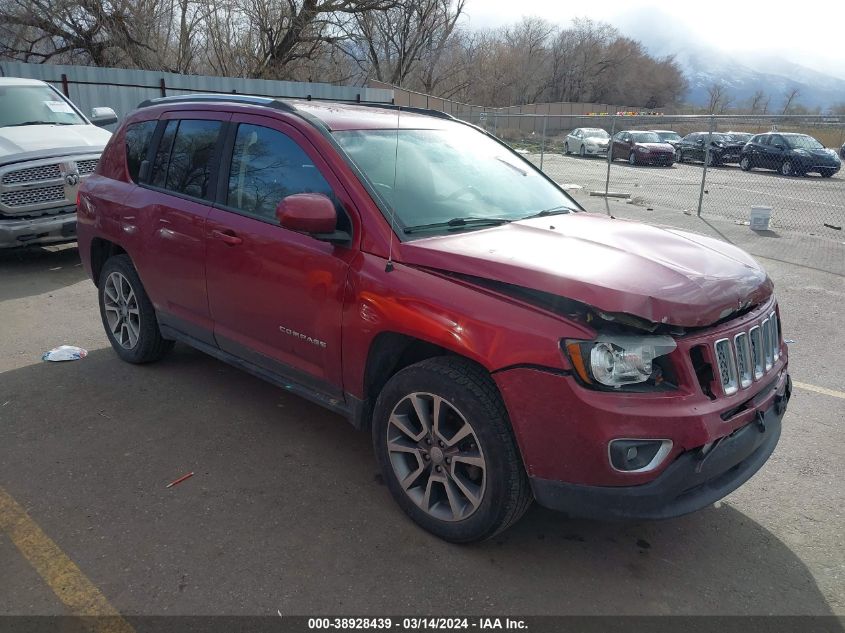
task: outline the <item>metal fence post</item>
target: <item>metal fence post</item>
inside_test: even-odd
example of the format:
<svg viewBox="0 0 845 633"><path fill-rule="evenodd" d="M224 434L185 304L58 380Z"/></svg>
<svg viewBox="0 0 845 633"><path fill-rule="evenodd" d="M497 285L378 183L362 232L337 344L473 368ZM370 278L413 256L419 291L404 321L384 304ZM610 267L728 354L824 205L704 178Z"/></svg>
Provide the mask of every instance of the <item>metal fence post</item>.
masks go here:
<svg viewBox="0 0 845 633"><path fill-rule="evenodd" d="M544 158L545 145L547 126L548 115L544 115L543 121L543 125L541 143L540 169L543 170Z"/></svg>
<svg viewBox="0 0 845 633"><path fill-rule="evenodd" d="M710 156L712 136L715 125L715 116L711 114L708 134L706 143L700 190L697 212L697 216L700 217L702 212L704 191L705 191L706 178Z"/></svg>
<svg viewBox="0 0 845 633"><path fill-rule="evenodd" d="M604 194L608 216L610 214L608 196L611 166L612 162L613 142L613 138L615 131L616 116L614 114L611 118L611 124L610 137L608 145L607 160L607 167L605 189Z"/></svg>

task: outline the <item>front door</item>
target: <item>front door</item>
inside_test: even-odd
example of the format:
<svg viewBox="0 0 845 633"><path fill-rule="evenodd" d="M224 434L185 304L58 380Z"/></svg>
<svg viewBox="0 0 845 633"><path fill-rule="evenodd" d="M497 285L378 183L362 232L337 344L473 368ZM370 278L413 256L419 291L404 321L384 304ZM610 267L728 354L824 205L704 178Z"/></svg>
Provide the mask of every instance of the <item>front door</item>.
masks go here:
<svg viewBox="0 0 845 633"><path fill-rule="evenodd" d="M257 366L334 397L342 397L341 362L341 316L347 272L355 250L280 227L275 212L278 203L288 195L307 192L324 193L334 201L339 214L339 228L351 231L352 207L340 183L304 136L293 128L276 119L247 115L233 117L222 168L218 204L212 209L207 222L207 286L215 338L220 348Z"/></svg>

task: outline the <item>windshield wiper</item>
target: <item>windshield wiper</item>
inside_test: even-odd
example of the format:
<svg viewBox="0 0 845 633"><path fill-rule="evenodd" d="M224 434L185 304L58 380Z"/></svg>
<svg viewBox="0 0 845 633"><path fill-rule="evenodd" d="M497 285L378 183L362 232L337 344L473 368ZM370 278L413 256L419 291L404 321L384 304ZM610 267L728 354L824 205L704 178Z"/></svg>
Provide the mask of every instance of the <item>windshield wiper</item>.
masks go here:
<svg viewBox="0 0 845 633"><path fill-rule="evenodd" d="M2 127L16 127L20 126L43 125L74 125L74 123L66 122L45 121L41 120L36 120L32 121L28 121L19 123L9 124Z"/></svg>
<svg viewBox="0 0 845 633"><path fill-rule="evenodd" d="M442 228L446 228L450 229L471 226L495 226L511 222L511 219L499 218L463 217L458 217L447 221L434 223L411 226L404 229L404 233L409 234L432 229Z"/></svg>
<svg viewBox="0 0 845 633"><path fill-rule="evenodd" d="M527 216L520 218L522 220L541 217L571 213L575 209L563 206L552 208L551 209L543 210L537 213Z"/></svg>

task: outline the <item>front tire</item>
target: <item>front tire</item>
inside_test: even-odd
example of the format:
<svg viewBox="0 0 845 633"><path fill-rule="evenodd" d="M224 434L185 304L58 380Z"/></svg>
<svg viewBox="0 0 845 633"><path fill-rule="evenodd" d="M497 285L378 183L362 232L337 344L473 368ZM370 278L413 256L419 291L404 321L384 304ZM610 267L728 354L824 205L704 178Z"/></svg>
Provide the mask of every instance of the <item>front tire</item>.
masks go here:
<svg viewBox="0 0 845 633"><path fill-rule="evenodd" d="M740 166L741 170L746 171L750 171L754 168L750 158L746 155L741 158L740 162Z"/></svg>
<svg viewBox="0 0 845 633"><path fill-rule="evenodd" d="M820 173L821 177L825 178L829 178L833 176L836 170L832 169L820 169Z"/></svg>
<svg viewBox="0 0 845 633"><path fill-rule="evenodd" d="M795 170L792 161L787 159L780 165L779 173L784 176L791 176L795 175Z"/></svg>
<svg viewBox="0 0 845 633"><path fill-rule="evenodd" d="M628 163L633 166L636 165L636 154L632 151L629 155L628 159Z"/></svg>
<svg viewBox="0 0 845 633"><path fill-rule="evenodd" d="M582 144L579 151L579 154L581 158L585 158L586 157L586 153L585 146Z"/></svg>
<svg viewBox="0 0 845 633"><path fill-rule="evenodd" d="M101 270L98 287L99 304L102 321L108 338L113 348L122 360L135 364L149 363L158 360L172 349L174 342L163 338L159 328L154 308L129 257L125 254L115 256L108 259Z"/></svg>
<svg viewBox="0 0 845 633"><path fill-rule="evenodd" d="M519 519L531 504L533 497L512 432L506 410L494 382L483 369L468 361L457 357L435 357L405 368L390 379L377 398L373 421L373 439L376 456L385 481L395 501L421 527L445 540L456 543L467 543L487 539L502 531Z"/></svg>
<svg viewBox="0 0 845 633"><path fill-rule="evenodd" d="M565 155L569 155L571 153L569 147L568 142L565 142L564 147L564 151Z"/></svg>

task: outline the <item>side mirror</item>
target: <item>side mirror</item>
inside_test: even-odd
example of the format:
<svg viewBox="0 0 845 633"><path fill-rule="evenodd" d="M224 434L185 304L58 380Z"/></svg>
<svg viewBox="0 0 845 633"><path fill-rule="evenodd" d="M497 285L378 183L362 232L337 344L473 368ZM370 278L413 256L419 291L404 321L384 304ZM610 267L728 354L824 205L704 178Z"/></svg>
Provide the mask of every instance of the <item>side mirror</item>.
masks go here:
<svg viewBox="0 0 845 633"><path fill-rule="evenodd" d="M109 107L96 107L92 109L90 119L91 123L100 127L116 123L118 119L117 115L113 109Z"/></svg>
<svg viewBox="0 0 845 633"><path fill-rule="evenodd" d="M697 145L704 145L704 140L702 139L698 139L696 142Z"/></svg>
<svg viewBox="0 0 845 633"><path fill-rule="evenodd" d="M281 226L291 230L308 234L318 239L335 243L349 243L349 235L344 232L337 231L337 212L333 203L326 195L315 193L302 193L288 196L279 203L276 210L276 216Z"/></svg>

